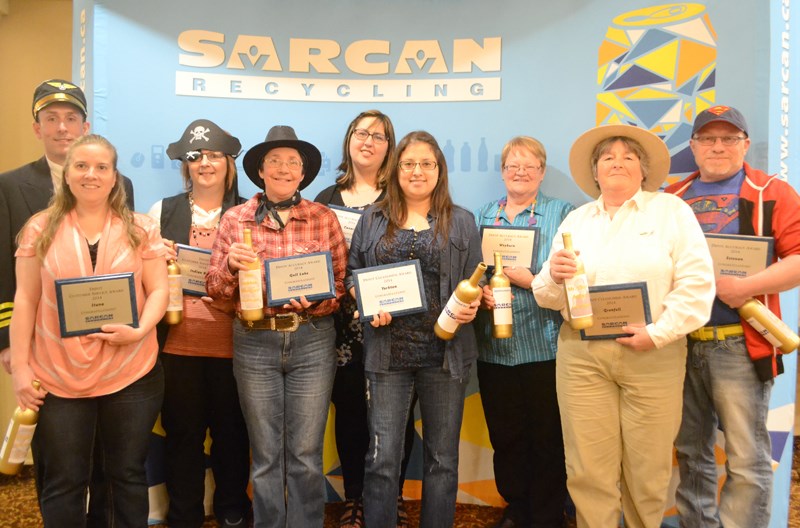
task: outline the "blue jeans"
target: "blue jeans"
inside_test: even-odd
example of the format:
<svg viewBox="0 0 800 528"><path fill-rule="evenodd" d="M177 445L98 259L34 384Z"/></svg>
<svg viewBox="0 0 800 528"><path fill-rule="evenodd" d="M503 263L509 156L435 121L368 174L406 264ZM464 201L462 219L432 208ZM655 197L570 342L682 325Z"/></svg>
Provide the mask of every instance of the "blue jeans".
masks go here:
<svg viewBox="0 0 800 528"><path fill-rule="evenodd" d="M771 465L771 443L766 424L772 381L763 382L759 379L748 355L743 337L734 337L721 341L689 341L682 424L676 442L680 481L676 494L676 501L681 526L685 528L760 528L769 525L773 473ZM721 492L719 508L716 503L717 489L717 474L714 447L717 425L724 433L727 477Z"/></svg>
<svg viewBox="0 0 800 528"><path fill-rule="evenodd" d="M369 528L392 528L396 527L398 481L403 453L405 430L414 391L418 396L423 427L423 478L420 528L448 528L453 525L458 481L458 450L466 387L469 377L469 367L461 379L451 377L450 373L438 367L392 371L386 373L366 372L368 417L370 443L366 462L364 492L365 522Z"/></svg>
<svg viewBox="0 0 800 528"><path fill-rule="evenodd" d="M36 463L40 489L40 507L45 527L61 528L84 527L87 521L86 498L92 472L93 450L99 434L102 450L109 523L115 527L127 527L140 528L147 525L149 507L145 468L145 463L151 432L162 404L164 387L163 372L159 362L149 373L118 392L103 396L87 398L63 398L48 394L40 411L38 423L33 441L33 455Z"/></svg>
<svg viewBox="0 0 800 528"><path fill-rule="evenodd" d="M251 443L254 521L256 527L322 527L324 521L325 485L322 463L323 440L336 365L335 334L332 317L314 318L294 332L281 332L266 330L248 330L237 320L234 324L234 355L233 366L241 404Z"/></svg>

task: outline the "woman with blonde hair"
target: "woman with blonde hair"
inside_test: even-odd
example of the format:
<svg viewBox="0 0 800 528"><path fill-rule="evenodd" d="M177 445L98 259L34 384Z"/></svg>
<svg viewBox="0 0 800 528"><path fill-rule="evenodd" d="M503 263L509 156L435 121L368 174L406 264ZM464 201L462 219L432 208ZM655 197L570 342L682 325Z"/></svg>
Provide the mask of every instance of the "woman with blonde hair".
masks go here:
<svg viewBox="0 0 800 528"><path fill-rule="evenodd" d="M83 526L86 521L86 501L94 444L102 439L103 472L108 490L108 514L117 526L138 527L148 524L148 495L144 464L151 431L163 398L163 373L157 359L156 325L166 310L168 294L165 252L157 224L148 217L131 212L125 204L127 196L116 168L117 152L103 136L87 135L75 141L67 155L62 181L49 208L31 218L19 234L16 261L17 286L14 317L11 324L11 364L15 393L20 406L39 410L39 420L32 446L36 462L40 507L45 526ZM138 322L137 328L121 324L103 324L100 332L61 338L55 280L132 272ZM38 390L32 386L35 379L42 384Z"/></svg>

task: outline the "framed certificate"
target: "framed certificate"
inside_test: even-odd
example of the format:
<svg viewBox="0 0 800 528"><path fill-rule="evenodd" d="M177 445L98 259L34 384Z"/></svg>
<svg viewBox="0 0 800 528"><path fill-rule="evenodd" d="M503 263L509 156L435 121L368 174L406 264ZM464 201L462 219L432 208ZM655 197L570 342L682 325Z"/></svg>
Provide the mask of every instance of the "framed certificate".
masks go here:
<svg viewBox="0 0 800 528"><path fill-rule="evenodd" d="M182 285L184 295L185 294L196 296L206 296L205 275L208 270L212 251L182 244L176 244L177 252L177 262L181 269Z"/></svg>
<svg viewBox="0 0 800 528"><path fill-rule="evenodd" d="M499 252L502 256L504 266L521 266L535 270L539 240L539 227L508 226L481 226L481 246L484 263L494 263L494 253Z"/></svg>
<svg viewBox="0 0 800 528"><path fill-rule="evenodd" d="M61 337L71 337L100 332L103 324L124 324L137 328L139 324L133 273L121 273L77 278L55 280L56 299L59 318Z"/></svg>
<svg viewBox="0 0 800 528"><path fill-rule="evenodd" d="M768 267L773 261L774 238L742 235L712 234L706 234L706 239L714 265L715 277L726 276L744 277L752 275Z"/></svg>
<svg viewBox="0 0 800 528"><path fill-rule="evenodd" d="M356 225L364 211L330 204L327 206L336 214L345 237L348 247L349 248Z"/></svg>
<svg viewBox="0 0 800 528"><path fill-rule="evenodd" d="M648 324L652 323L647 287L646 282L629 283L597 286L590 286L589 291L593 314L593 326L581 331L581 340L612 339L631 335L622 332L620 328L632 324Z"/></svg>
<svg viewBox="0 0 800 528"><path fill-rule="evenodd" d="M427 310L427 300L425 295L420 264L418 258L404 262L353 270L357 303L361 322L369 321L381 310L395 316L424 312Z"/></svg>
<svg viewBox="0 0 800 528"><path fill-rule="evenodd" d="M265 275L267 283L267 306L279 306L288 303L290 299L298 299L302 294L310 301L314 301L335 298L335 286L330 252L325 251L274 259L269 259L264 262Z"/></svg>

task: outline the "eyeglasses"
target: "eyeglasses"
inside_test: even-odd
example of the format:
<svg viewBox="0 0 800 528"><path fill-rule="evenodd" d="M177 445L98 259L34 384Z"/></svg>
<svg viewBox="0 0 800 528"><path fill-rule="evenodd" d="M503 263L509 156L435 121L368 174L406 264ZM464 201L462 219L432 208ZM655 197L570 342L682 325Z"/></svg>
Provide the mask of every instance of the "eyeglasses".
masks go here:
<svg viewBox="0 0 800 528"><path fill-rule="evenodd" d="M382 144L388 142L388 137L383 134L375 132L376 133L371 133L367 130L363 129L354 129L353 134L357 139L361 141L366 141L367 137L372 137L374 143L378 144Z"/></svg>
<svg viewBox="0 0 800 528"><path fill-rule="evenodd" d="M417 162L409 160L405 160L398 163L401 169L406 172L412 172L418 164L423 171L431 171L437 168L437 163L433 161L425 160L427 161Z"/></svg>
<svg viewBox="0 0 800 528"><path fill-rule="evenodd" d="M298 159L294 158L287 161L282 160L277 158L269 158L264 160L264 165L269 168L278 169L286 165L290 171L296 172L301 170L303 166L303 162Z"/></svg>
<svg viewBox="0 0 800 528"><path fill-rule="evenodd" d="M184 157L187 162L192 162L201 161L202 157L205 155L210 162L222 160L226 158L226 154L222 152L216 151L191 151L186 153Z"/></svg>
<svg viewBox="0 0 800 528"><path fill-rule="evenodd" d="M522 167L518 165L509 164L503 167L503 170L507 172L512 174L516 174L521 171L525 174L535 174L542 170L542 166L533 166L531 165Z"/></svg>
<svg viewBox="0 0 800 528"><path fill-rule="evenodd" d="M695 136L693 139L701 145L706 146L711 146L715 144L719 139L724 146L733 146L737 145L741 141L747 139L746 137L736 136L716 136L702 135L700 136Z"/></svg>

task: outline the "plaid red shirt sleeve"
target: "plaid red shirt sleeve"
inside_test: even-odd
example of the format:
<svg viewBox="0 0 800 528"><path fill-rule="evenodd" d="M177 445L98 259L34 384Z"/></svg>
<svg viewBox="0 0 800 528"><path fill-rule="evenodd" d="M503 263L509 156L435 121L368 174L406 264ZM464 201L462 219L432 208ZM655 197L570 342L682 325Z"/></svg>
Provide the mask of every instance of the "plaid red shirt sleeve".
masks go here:
<svg viewBox="0 0 800 528"><path fill-rule="evenodd" d="M344 293L344 280L347 258L346 242L336 215L325 206L303 199L298 205L291 207L289 218L284 229L279 229L274 219L267 217L260 225L256 225L254 216L261 194L258 194L242 205L229 209L222 218L213 248L209 270L206 276L208 294L214 298L233 300L239 311L238 275L230 271L227 264L229 248L234 243L243 241L243 228L251 229L254 249L261 260L325 251L330 252L337 298L314 303L306 312L311 315L321 316L333 313L338 307L340 298ZM280 307L266 307L266 285L264 282L265 315L274 315L291 311Z"/></svg>

